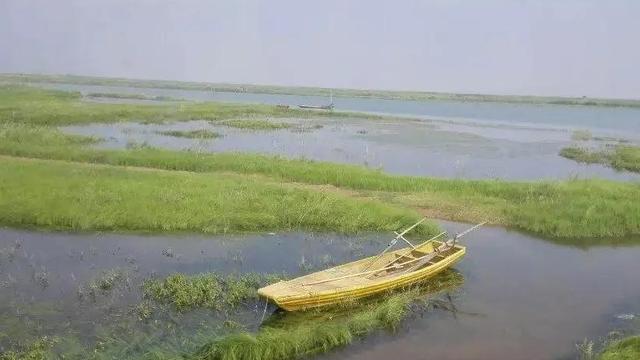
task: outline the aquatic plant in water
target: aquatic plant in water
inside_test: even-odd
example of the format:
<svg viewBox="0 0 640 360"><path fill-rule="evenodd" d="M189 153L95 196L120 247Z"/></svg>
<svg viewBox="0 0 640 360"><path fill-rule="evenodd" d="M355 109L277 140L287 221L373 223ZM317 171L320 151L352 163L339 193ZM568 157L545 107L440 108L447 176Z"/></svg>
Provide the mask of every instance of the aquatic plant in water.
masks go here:
<svg viewBox="0 0 640 360"><path fill-rule="evenodd" d="M208 273L190 276L185 274L177 273L169 276L162 280L158 279L151 279L144 281L143 290L145 297L164 303L173 304L178 311L186 311L198 307L202 307L220 311L224 310L233 309L250 299L257 299L257 288L284 278L278 275L264 275L252 273L240 275L223 276L215 273Z"/></svg>
<svg viewBox="0 0 640 360"><path fill-rule="evenodd" d="M45 336L30 344L18 349L0 353L0 360L44 360L49 358L51 348L59 341L57 338Z"/></svg>
<svg viewBox="0 0 640 360"><path fill-rule="evenodd" d="M566 147L560 150L560 156L580 162L585 163L598 163L606 165L618 170L626 170L634 172L640 172L640 146L626 145L617 145L610 148L600 149L592 149L576 147Z"/></svg>
<svg viewBox="0 0 640 360"><path fill-rule="evenodd" d="M303 312L274 314L256 333L241 331L212 340L187 358L197 360L212 360L225 359L244 360L273 359L286 360L327 351L347 344L374 331L384 329L395 330L411 311L412 304L423 302L428 304L427 296L443 290L452 289L462 284L463 278L459 273L450 270L416 287L361 301L350 302L331 308L314 309Z"/></svg>

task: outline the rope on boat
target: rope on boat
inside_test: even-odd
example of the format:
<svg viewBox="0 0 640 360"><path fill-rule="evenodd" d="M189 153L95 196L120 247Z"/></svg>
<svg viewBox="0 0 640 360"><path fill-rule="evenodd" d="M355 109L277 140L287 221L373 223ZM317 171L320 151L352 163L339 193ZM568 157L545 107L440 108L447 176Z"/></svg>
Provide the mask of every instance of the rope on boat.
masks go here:
<svg viewBox="0 0 640 360"><path fill-rule="evenodd" d="M268 305L269 298L265 298L265 304L261 319L260 322L260 326L263 323L266 313Z"/></svg>

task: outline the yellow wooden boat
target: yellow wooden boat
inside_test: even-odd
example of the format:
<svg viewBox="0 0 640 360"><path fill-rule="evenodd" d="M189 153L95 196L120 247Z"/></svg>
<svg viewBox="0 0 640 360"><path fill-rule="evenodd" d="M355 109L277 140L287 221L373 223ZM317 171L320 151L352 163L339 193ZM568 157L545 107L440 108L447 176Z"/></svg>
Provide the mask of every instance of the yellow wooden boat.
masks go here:
<svg viewBox="0 0 640 360"><path fill-rule="evenodd" d="M481 225L478 225L447 241L436 241L435 239L447 233L444 232L418 246L414 246L402 236L418 224L399 234L381 254L303 276L292 280L279 282L259 289L258 293L287 311L293 311L334 304L345 301L374 295L382 292L416 283L434 276L452 266L463 258L466 252L466 247L457 244L456 240L461 236ZM390 252L386 252L399 239L406 241L410 246Z"/></svg>

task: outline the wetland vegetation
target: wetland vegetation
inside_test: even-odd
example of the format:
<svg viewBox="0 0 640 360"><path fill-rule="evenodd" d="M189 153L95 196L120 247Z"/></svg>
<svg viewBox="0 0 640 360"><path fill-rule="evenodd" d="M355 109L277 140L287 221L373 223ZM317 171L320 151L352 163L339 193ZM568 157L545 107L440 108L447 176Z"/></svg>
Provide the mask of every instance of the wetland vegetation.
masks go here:
<svg viewBox="0 0 640 360"><path fill-rule="evenodd" d="M640 184L593 179L557 181L456 180L391 175L364 167L242 153L203 153L195 151L171 151L144 146L120 151L96 147L100 139L62 133L56 126L120 121L155 122L203 119L230 126L253 129L275 129L285 127L274 118L325 116L321 113L268 106L178 102L169 104L105 104L84 102L78 94L16 86L2 86L0 94L0 224L14 227L82 231L193 232L210 234L299 230L347 233L368 231L391 232L416 221L421 215L470 222L486 220L576 245L615 244L623 240L637 243L640 232ZM310 311L302 314L276 314L258 329L237 324L235 317L224 318L225 331L196 339L178 352L160 348L147 349L145 341L104 340L93 352L95 359L132 357L163 359L257 359L261 358L290 359L330 350L382 329L395 329L410 313L430 308L423 296L458 286L463 281L459 273L449 272L419 288L329 312ZM168 306L182 315L200 311L214 311L227 315L249 304L255 308L256 288L276 277L252 274L224 276L214 273L190 275L180 273L147 280L142 287L145 299L135 306L136 322L154 318L153 306ZM46 337L2 353L0 359L43 359L63 341ZM78 291L91 297L111 291L126 274L114 269L94 278ZM611 345L601 356L607 360L614 354L637 354L637 337ZM440 232L435 223L426 223L416 231L424 237ZM205 138L203 130L167 134L173 136ZM625 145L625 162L633 161L634 150Z"/></svg>
<svg viewBox="0 0 640 360"><path fill-rule="evenodd" d="M335 89L311 87L296 87L244 84L229 84L156 80L141 80L69 75L13 74L0 74L0 81L23 83L62 83L88 85L119 86L147 88L172 89L230 92L273 94L281 94L315 96L328 96L332 94L336 97L353 97L379 99L426 101L432 100L519 103L563 105L630 107L640 107L640 101L631 99L608 99L577 97L514 96L502 95L472 94L462 94L437 92L366 90L360 89Z"/></svg>
<svg viewBox="0 0 640 360"><path fill-rule="evenodd" d="M128 230L174 230L214 232L271 230L278 227L289 229L300 226L318 230L334 228L341 231L386 230L418 216L417 212L450 220L473 222L488 219L493 223L518 228L548 237L580 239L633 237L640 234L640 204L632 199L640 197L640 185L594 179L588 180L511 182L500 180L456 180L389 175L379 171L362 167L241 153L201 153L190 151L171 151L145 147L127 150L110 150L91 147L98 139L64 134L51 125L77 122L182 120L198 114L185 111L170 112L163 105L126 105L123 110L109 104L91 104L87 110L74 94L19 87L4 87L0 93L0 154L16 157L38 158L42 161L3 159L3 166L22 174L19 178L4 170L4 188L33 195L34 201L26 201L20 196L6 196L14 206L5 210L1 221L16 226L48 226L56 228ZM185 109L198 109L204 118L235 118L240 113L291 116L290 110L275 107L208 103L204 104L184 104ZM234 190L243 195L243 205L230 198L176 185L183 181L194 182L209 190L219 189ZM73 203L66 203L67 215L49 214L46 206L37 206L39 196L52 202L75 199ZM95 195L86 195L88 201L83 201L69 183L77 184L88 193L100 182L100 195L113 200L109 202L96 202ZM46 187L58 188L59 192L46 191L40 174L51 171ZM183 219L168 219L168 215L177 208L185 210ZM253 201L273 210L273 214L256 211ZM159 213L138 214L147 206L142 197ZM137 185L143 190L137 200L123 194L127 192L138 192ZM228 206L224 216L204 220L217 211L223 211L223 206ZM87 181L96 173L109 174L102 180ZM326 216L339 208L346 216ZM52 163L47 160L65 160L73 163ZM78 163L104 164L109 166L82 165ZM137 183L126 182L128 178L138 179ZM365 208L369 209L361 215L355 215ZM104 220L95 214L106 214ZM389 215L395 220L383 221ZM147 168L157 169L157 175ZM235 208L239 213L228 213Z"/></svg>
<svg viewBox="0 0 640 360"><path fill-rule="evenodd" d="M574 146L564 148L560 151L560 155L566 158L585 163L598 163L607 165L618 170L626 170L634 172L640 172L640 147L631 145L621 145L619 144L606 147L602 149L591 149L583 147Z"/></svg>
<svg viewBox="0 0 640 360"><path fill-rule="evenodd" d="M597 356L597 360L631 360L640 358L640 336L634 336L622 340L616 341L607 346L602 353Z"/></svg>

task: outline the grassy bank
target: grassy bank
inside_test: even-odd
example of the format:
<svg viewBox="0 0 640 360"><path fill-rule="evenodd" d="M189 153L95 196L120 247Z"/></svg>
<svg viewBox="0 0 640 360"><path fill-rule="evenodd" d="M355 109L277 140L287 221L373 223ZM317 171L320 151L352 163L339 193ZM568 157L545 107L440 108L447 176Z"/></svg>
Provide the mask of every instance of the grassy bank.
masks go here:
<svg viewBox="0 0 640 360"><path fill-rule="evenodd" d="M296 189L276 184L268 184L242 176L231 174L205 174L148 170L139 170L117 167L35 160L5 159L0 160L0 224L20 227L41 227L72 230L147 231L186 231L212 233L258 231L279 231L301 229L320 231L335 231L349 233L366 230L377 231L396 230L416 220L419 216L414 212L373 201L358 200L335 194ZM434 233L437 229L433 225L420 228L423 233Z"/></svg>
<svg viewBox="0 0 640 360"><path fill-rule="evenodd" d="M634 337L630 337L613 343L606 347L602 353L596 358L599 360L635 360L640 359L640 336L636 336Z"/></svg>
<svg viewBox="0 0 640 360"><path fill-rule="evenodd" d="M26 83L63 83L85 85L123 86L130 87L192 90L246 93L282 94L312 96L322 96L351 97L385 99L421 101L439 100L448 101L464 101L543 104L571 105L640 107L640 101L629 99L613 99L574 97L559 97L476 94L468 94L416 91L400 91L356 89L337 89L310 87L301 87L243 84L217 83L130 79L66 75L16 74L0 74L0 81Z"/></svg>
<svg viewBox="0 0 640 360"><path fill-rule="evenodd" d="M560 155L566 158L574 160L583 163L598 163L606 165L618 170L626 170L634 172L640 172L640 147L629 145L617 145L613 147L599 150L597 149L590 149L578 147L568 147L564 148L560 151Z"/></svg>

